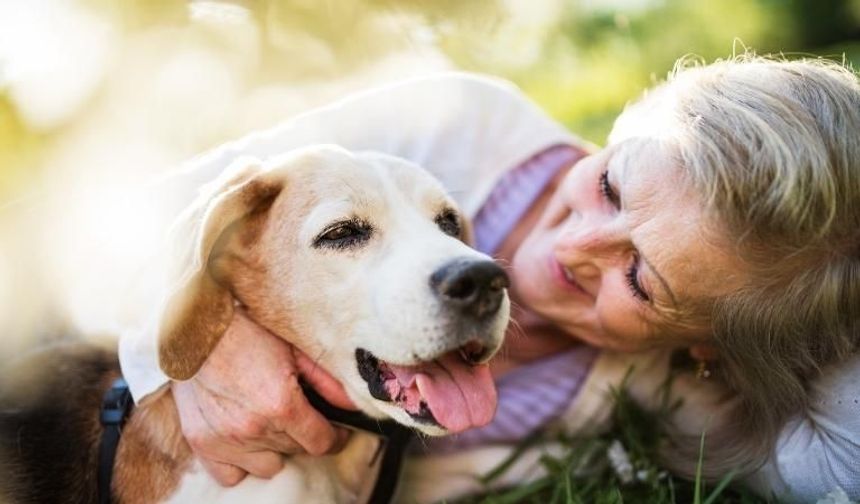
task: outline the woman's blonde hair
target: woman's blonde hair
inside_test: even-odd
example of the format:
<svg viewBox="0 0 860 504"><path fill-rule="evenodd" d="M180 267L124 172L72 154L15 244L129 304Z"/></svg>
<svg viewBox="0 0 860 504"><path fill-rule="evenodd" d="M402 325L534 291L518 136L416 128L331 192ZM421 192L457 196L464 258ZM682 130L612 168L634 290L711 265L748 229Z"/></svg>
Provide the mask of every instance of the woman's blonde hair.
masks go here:
<svg viewBox="0 0 860 504"><path fill-rule="evenodd" d="M746 268L749 280L735 292L697 304L708 308L706 316L720 355L719 375L734 395L729 412L707 434L705 471L713 477L732 468L753 469L769 455L781 429L792 415L801 414L809 406L808 383L820 374L823 367L843 360L860 347L860 83L856 74L848 67L822 59L784 60L746 55L708 65L680 62L667 81L621 115L612 136L631 136L631 117L648 115L649 137L659 130L660 140L672 146L688 180L703 198L703 207L733 238L736 253ZM683 472L692 473L698 453L698 439L677 440L670 464Z"/></svg>

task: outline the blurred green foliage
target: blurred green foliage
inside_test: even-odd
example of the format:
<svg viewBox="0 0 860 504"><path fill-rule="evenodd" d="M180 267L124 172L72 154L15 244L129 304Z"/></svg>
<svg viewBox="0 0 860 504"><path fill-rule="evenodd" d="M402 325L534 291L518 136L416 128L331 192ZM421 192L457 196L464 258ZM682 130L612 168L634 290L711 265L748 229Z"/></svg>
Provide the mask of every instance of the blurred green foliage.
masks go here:
<svg viewBox="0 0 860 504"><path fill-rule="evenodd" d="M614 119L628 101L634 99L646 88L667 75L678 58L685 55L695 55L707 61L726 57L749 48L760 54L784 54L788 56L823 56L841 61L843 56L856 67L860 62L860 0L726 0L707 2L688 0L645 1L645 6L635 10L607 7L584 10L572 1L565 10L563 18L547 41L545 54L536 66L509 73L508 77L517 82L548 111L574 131L599 144L603 143ZM475 60L463 65L490 72L493 68L484 68Z"/></svg>
<svg viewBox="0 0 860 504"><path fill-rule="evenodd" d="M268 73L248 79L259 84L332 80L378 61L388 54L430 47L440 51L458 68L500 75L516 82L554 117L588 140L602 145L614 119L626 104L668 73L679 57L692 54L709 61L751 48L760 54L816 55L860 64L860 0L425 0L235 0L237 4L249 7L264 39L260 67ZM187 25L191 18L187 2L180 0L78 0L82 5L108 13L127 34L162 25ZM18 116L0 84L0 190L13 179L12 170L28 161L41 143L49 142L58 131L31 132Z"/></svg>

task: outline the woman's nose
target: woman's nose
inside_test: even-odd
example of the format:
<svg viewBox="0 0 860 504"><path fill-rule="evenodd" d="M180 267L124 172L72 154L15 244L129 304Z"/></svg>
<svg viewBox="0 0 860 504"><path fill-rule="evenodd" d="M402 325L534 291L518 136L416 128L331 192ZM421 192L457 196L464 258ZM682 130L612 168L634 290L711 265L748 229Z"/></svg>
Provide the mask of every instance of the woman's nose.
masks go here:
<svg viewBox="0 0 860 504"><path fill-rule="evenodd" d="M616 219L584 215L569 219L568 223L560 231L555 242L555 250L559 260L569 268L581 268L580 274L602 270L605 265L623 261L624 256L628 253L631 247L629 235Z"/></svg>

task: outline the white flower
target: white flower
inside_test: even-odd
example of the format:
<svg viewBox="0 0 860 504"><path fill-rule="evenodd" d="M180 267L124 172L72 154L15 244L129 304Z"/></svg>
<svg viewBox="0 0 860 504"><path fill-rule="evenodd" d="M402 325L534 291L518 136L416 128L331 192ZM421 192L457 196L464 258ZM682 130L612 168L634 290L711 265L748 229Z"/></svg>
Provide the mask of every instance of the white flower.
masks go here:
<svg viewBox="0 0 860 504"><path fill-rule="evenodd" d="M823 498L819 499L815 504L854 504L854 502L850 500L848 496L844 490L838 487L837 489L829 493Z"/></svg>
<svg viewBox="0 0 860 504"><path fill-rule="evenodd" d="M634 470L627 452L622 444L619 440L614 440L607 449L607 456L613 469L623 484L628 484L633 482L634 476Z"/></svg>

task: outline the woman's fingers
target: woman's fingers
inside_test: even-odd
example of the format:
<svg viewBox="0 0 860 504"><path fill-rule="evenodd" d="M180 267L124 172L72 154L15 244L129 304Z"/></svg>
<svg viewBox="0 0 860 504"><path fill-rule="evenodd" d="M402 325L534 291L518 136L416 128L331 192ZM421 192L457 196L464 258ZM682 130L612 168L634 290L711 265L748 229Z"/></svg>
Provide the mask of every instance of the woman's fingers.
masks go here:
<svg viewBox="0 0 860 504"><path fill-rule="evenodd" d="M227 397L221 396L195 380L180 386L197 406L197 412L191 420L199 438L196 444L211 443L220 440L228 440L234 444L243 445L249 448L277 450L287 454L307 453L318 455L330 453L343 444L344 433L339 434L331 423L309 404L302 391L296 376L292 375L276 387L280 390L280 397L260 413L250 411L242 404ZM209 453L218 451L210 449Z"/></svg>
<svg viewBox="0 0 860 504"><path fill-rule="evenodd" d="M217 458L201 458L204 466L222 485L227 486L235 485L248 474L266 479L272 478L283 468L284 460L281 454L266 450L249 452L237 447L225 444L217 449ZM220 456L229 460L219 460Z"/></svg>
<svg viewBox="0 0 860 504"><path fill-rule="evenodd" d="M347 394L342 384L333 377L305 354L295 347L293 353L295 360L298 372L307 383L332 405L344 409L356 410L357 408Z"/></svg>
<svg viewBox="0 0 860 504"><path fill-rule="evenodd" d="M301 388L297 375L290 375L281 385L281 394L277 402L278 406L276 410L267 412L266 416L270 423L270 431L277 432L284 432L299 443L311 455L321 455L331 453L338 445L340 438L334 426L319 412L310 405Z"/></svg>
<svg viewBox="0 0 860 504"><path fill-rule="evenodd" d="M217 450L214 444L215 435L209 424L204 418L196 400L192 381L185 382L174 382L171 387L179 415L182 432L191 448L200 459L204 468L219 484L229 487L238 484L246 476L247 472L234 465L221 462L212 458L212 454Z"/></svg>
<svg viewBox="0 0 860 504"><path fill-rule="evenodd" d="M205 470L221 485L225 487L231 487L236 485L242 481L247 474L247 472L235 466L228 464L212 461L205 458L200 458L201 462Z"/></svg>
<svg viewBox="0 0 860 504"><path fill-rule="evenodd" d="M173 383L174 398L180 415L182 431L196 455L204 462L204 466L220 484L235 485L248 473L262 477L271 477L282 468L284 454L308 453L314 455L334 453L343 448L349 436L349 431L334 426L307 401L299 381L299 375L333 405L343 408L355 408L343 388L336 380L287 342L273 335L252 321L241 311L236 312L230 327L193 380Z"/></svg>
<svg viewBox="0 0 860 504"><path fill-rule="evenodd" d="M283 468L284 460L283 455L269 450L250 452L235 449L228 446L225 449L232 452L231 460L235 461L235 465L248 473L261 478L268 479L274 477Z"/></svg>
<svg viewBox="0 0 860 504"><path fill-rule="evenodd" d="M240 421L238 426L230 422L232 412L225 405L229 401L220 401L213 399L205 389L197 386L193 381L173 383L173 391L180 417L183 433L192 449L202 461L205 469L222 485L233 486L243 479L246 473L265 478L273 477L283 466L283 458L280 453L261 447L275 445L287 453L300 453L304 450L293 440L284 434L274 435L257 431L246 422Z"/></svg>

